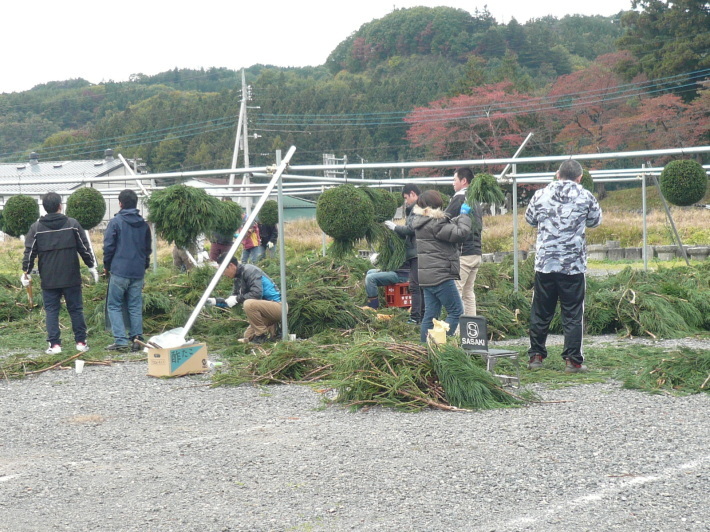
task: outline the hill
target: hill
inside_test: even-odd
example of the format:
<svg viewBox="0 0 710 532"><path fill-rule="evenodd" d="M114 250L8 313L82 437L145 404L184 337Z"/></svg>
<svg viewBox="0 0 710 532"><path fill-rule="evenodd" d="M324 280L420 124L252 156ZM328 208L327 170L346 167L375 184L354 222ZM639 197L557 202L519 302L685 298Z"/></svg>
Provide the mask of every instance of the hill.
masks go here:
<svg viewBox="0 0 710 532"><path fill-rule="evenodd" d="M708 72L685 70L701 66L698 62L677 63L678 76L649 82L640 42L650 43L641 31L647 21L637 17L546 17L521 24L514 20L499 25L486 10L469 13L454 8L397 9L385 17L366 24L335 47L323 66L293 69L254 64L245 71L250 90L249 143L251 165L271 163L274 150L297 145L296 163L319 163L324 152L348 156L350 161L386 161L458 158L512 153L528 130L537 132L528 154L546 154L693 144L707 139L708 96L700 84ZM230 163L239 106L242 96L238 73L225 67L196 70L176 69L153 76L135 75L129 81L92 85L83 80L49 83L25 92L0 95L0 161L22 161L34 150L46 161L97 157L108 147L126 156L142 158L153 171L222 168ZM679 23L664 19L674 9L673 5L656 17L666 34ZM673 36L678 46L699 47L694 38ZM453 118L425 118L444 109L456 111ZM619 41L639 51L635 54L619 51Z"/></svg>

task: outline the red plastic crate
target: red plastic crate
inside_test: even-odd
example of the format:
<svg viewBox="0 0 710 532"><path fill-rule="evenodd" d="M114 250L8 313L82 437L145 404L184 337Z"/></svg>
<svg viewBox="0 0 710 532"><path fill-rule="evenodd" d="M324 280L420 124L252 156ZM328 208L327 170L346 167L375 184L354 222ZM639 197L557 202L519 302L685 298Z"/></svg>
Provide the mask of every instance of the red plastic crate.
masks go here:
<svg viewBox="0 0 710 532"><path fill-rule="evenodd" d="M412 303L412 298L409 289L409 282L399 283L385 286L386 307L411 307Z"/></svg>

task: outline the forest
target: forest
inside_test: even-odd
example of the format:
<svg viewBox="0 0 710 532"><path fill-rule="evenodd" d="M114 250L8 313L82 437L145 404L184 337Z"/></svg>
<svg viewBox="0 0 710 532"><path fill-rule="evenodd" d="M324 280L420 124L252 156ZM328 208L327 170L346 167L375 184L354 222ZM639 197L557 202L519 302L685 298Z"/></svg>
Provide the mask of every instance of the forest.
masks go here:
<svg viewBox="0 0 710 532"><path fill-rule="evenodd" d="M142 158L153 172L223 168L230 165L240 102L246 96L249 103L249 155L251 166L272 164L274 150L297 146L295 164L321 163L323 153L333 153L352 162L380 162L510 157L530 131L535 134L525 156L621 151L705 145L710 141L710 9L704 0L634 0L632 9L611 17L575 15L498 23L486 9L472 13L449 7L397 9L346 37L320 66L292 69L257 64L245 69L249 95L241 95L241 73L227 68L176 69L155 75L135 74L127 81L94 84L78 79L47 83L21 93L0 94L0 162L24 162L33 150L45 161L100 158L107 147L130 158Z"/></svg>

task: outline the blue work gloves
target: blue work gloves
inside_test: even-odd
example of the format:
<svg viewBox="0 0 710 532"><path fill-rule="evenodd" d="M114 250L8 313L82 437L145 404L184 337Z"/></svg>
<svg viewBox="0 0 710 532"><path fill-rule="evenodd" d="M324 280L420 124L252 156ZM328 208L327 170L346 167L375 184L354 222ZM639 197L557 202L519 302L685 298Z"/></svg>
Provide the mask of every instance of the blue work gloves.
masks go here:
<svg viewBox="0 0 710 532"><path fill-rule="evenodd" d="M466 204L468 203L463 203L461 207L460 212L461 215L468 214L470 213L471 209L470 205Z"/></svg>

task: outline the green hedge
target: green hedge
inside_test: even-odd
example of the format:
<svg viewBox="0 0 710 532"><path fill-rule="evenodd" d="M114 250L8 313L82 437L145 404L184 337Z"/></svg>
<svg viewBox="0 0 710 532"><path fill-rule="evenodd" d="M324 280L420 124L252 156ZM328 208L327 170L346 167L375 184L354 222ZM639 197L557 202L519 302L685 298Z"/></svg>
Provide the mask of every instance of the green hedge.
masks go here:
<svg viewBox="0 0 710 532"><path fill-rule="evenodd" d="M325 233L336 240L347 241L353 241L365 236L374 216L374 210L373 203L365 192L352 185L342 185L327 190L319 197L316 207L316 219L319 226Z"/></svg>
<svg viewBox="0 0 710 532"><path fill-rule="evenodd" d="M697 162L693 160L676 160L667 164L661 174L660 179L661 192L669 203L679 206L687 206L692 205L700 201L705 195L707 188L707 174L701 165Z"/></svg>
<svg viewBox="0 0 710 532"><path fill-rule="evenodd" d="M67 201L67 206L66 215L77 220L84 230L88 230L92 229L102 221L106 212L106 204L102 194L97 189L84 187L77 190L71 194Z"/></svg>
<svg viewBox="0 0 710 532"><path fill-rule="evenodd" d="M19 237L27 234L31 226L39 217L39 206L36 200L30 196L22 195L17 195L8 199L3 212L4 216L4 232L13 237Z"/></svg>

